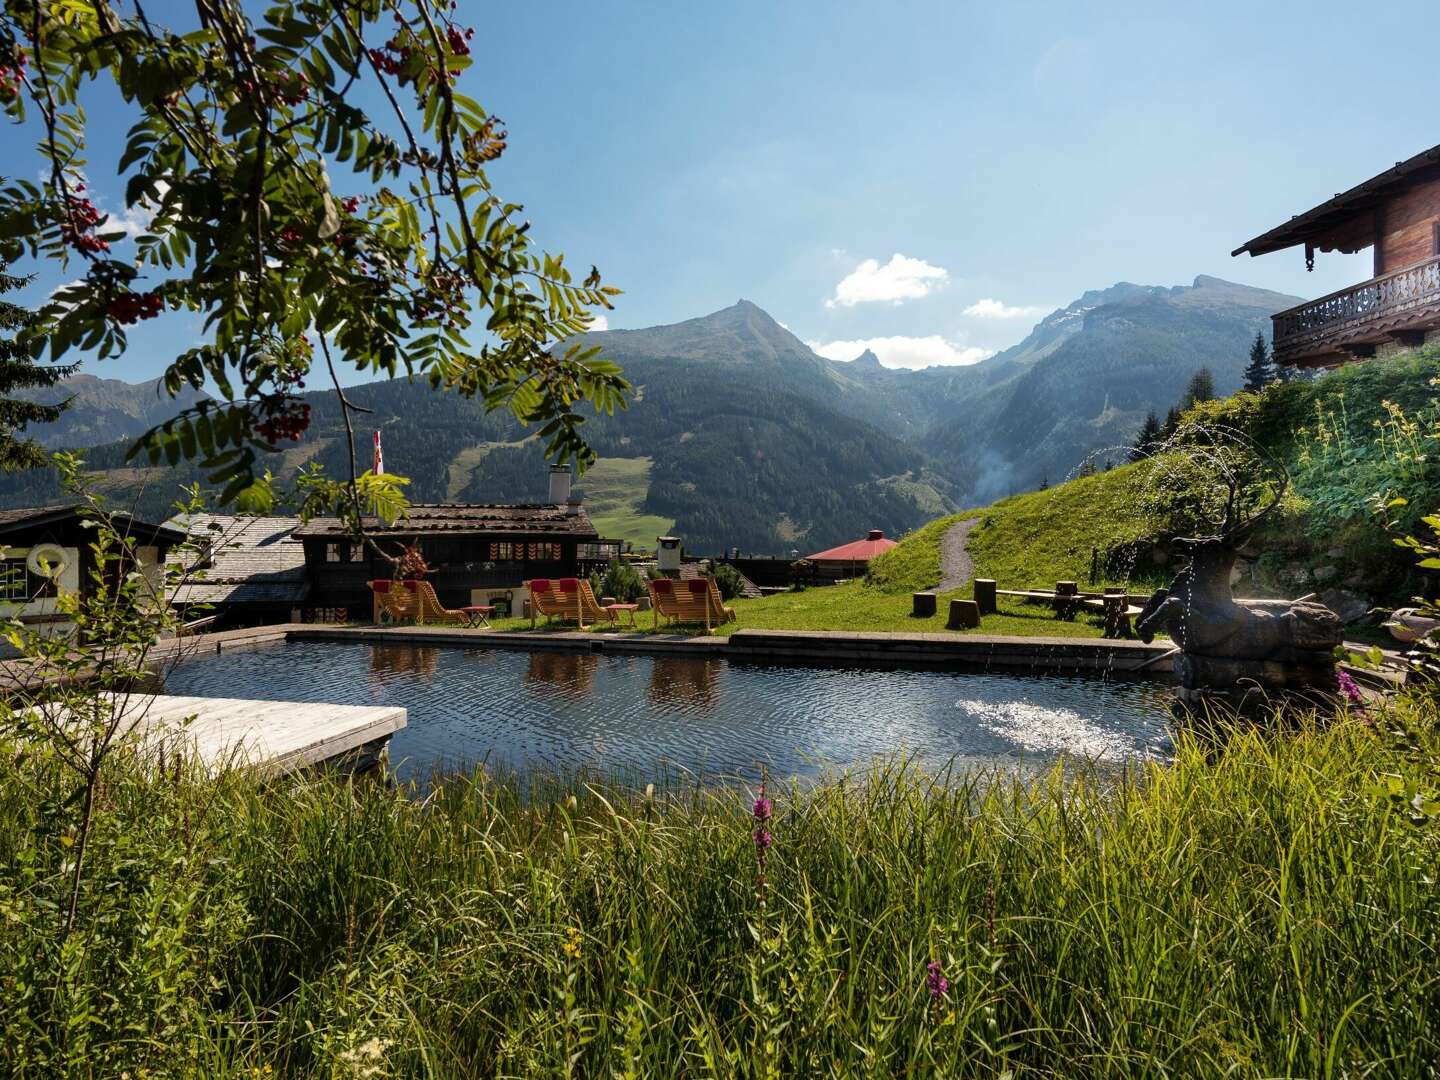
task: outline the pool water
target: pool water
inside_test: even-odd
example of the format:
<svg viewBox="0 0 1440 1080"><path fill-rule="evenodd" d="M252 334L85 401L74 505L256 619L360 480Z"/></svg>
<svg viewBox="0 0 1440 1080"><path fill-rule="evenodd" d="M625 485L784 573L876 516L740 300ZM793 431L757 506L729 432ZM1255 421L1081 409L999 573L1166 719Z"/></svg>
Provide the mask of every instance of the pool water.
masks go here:
<svg viewBox="0 0 1440 1080"><path fill-rule="evenodd" d="M391 742L391 763L401 778L424 778L435 768L465 767L480 761L522 771L538 767L569 773L583 769L633 781L693 774L708 778L755 774L761 764L778 776L813 776L824 768L853 766L902 752L928 767L1022 763L1042 767L1064 754L1110 763L1169 755L1167 691L1154 684L1068 677L855 667L772 666L703 658L351 643L295 642L256 650L229 652L185 662L166 678L165 693L407 707L409 724Z"/></svg>

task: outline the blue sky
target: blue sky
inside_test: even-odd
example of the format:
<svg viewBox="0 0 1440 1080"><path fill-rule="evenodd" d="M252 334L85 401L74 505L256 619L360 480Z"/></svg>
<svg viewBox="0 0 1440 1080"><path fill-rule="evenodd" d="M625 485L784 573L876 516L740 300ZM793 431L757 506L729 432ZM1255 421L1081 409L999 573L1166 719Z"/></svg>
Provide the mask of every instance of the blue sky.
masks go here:
<svg viewBox="0 0 1440 1080"><path fill-rule="evenodd" d="M594 262L624 291L609 325L636 328L701 315L746 297L837 359L876 340L888 365L971 361L1020 339L1040 314L1118 280L1171 285L1203 273L1311 297L1369 277L1369 256L1322 255L1309 275L1298 252L1232 260L1228 252L1246 239L1440 140L1424 47L1438 29L1435 5L1403 0L1358 9L1351 3L1008 2L841 4L756 2L472 5L457 16L477 26L476 58L464 88L507 122L510 149L491 174L501 194L525 203L537 238L579 267ZM134 335L128 355L85 367L116 378L153 377L195 330L172 315ZM121 184L97 167L115 157L97 148L90 177L106 208L119 209ZM93 103L91 123L113 141L122 119L112 105ZM43 291L64 278L51 269L36 284Z"/></svg>

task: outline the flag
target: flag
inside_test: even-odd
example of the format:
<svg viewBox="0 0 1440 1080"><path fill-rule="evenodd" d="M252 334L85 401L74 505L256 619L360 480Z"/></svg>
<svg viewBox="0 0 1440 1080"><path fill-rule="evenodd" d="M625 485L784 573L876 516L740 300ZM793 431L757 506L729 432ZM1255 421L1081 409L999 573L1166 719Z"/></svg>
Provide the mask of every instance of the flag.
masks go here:
<svg viewBox="0 0 1440 1080"><path fill-rule="evenodd" d="M381 433L378 429L374 432L373 467L373 473L378 476L384 472L382 443L381 440Z"/></svg>

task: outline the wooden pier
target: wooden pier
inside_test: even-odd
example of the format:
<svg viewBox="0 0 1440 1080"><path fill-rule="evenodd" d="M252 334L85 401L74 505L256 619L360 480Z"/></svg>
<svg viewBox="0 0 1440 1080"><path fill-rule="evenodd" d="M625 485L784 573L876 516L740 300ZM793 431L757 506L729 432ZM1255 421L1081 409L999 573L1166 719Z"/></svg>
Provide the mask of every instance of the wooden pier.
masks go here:
<svg viewBox="0 0 1440 1080"><path fill-rule="evenodd" d="M244 699L135 694L125 703L122 728L134 727L148 747L170 754L177 752L196 755L207 768L250 767L271 776L328 764L346 771L361 771L376 763L386 751L392 734L407 724L407 709L393 706L365 706Z"/></svg>

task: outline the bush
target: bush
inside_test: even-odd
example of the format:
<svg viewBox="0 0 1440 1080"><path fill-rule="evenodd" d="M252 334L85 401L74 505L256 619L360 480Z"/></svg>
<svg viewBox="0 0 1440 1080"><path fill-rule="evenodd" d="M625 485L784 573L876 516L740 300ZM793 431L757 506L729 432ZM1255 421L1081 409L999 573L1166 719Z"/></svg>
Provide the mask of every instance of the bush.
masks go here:
<svg viewBox="0 0 1440 1080"><path fill-rule="evenodd" d="M715 581L723 599L728 600L740 596L743 588L743 579L739 572L731 565L710 560L706 565L705 575Z"/></svg>
<svg viewBox="0 0 1440 1080"><path fill-rule="evenodd" d="M629 603L647 593L646 581L634 567L627 563L618 560L610 563L603 577L598 577L599 584L595 591L597 596L610 596L622 603Z"/></svg>

